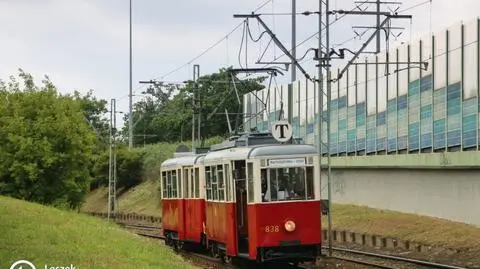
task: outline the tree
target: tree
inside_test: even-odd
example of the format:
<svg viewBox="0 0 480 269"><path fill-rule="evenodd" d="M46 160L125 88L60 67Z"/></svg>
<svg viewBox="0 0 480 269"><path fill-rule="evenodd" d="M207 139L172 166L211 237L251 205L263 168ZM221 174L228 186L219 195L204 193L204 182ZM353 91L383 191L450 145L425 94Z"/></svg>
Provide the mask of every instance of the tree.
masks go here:
<svg viewBox="0 0 480 269"><path fill-rule="evenodd" d="M78 208L82 202L87 191L91 177L89 169L91 165L92 153L95 147L95 134L91 129L85 115L84 104L72 95L60 95L55 86L46 76L41 87L36 86L32 76L20 69L19 76L24 85L22 87L15 77L11 77L8 83L0 82L0 142L0 195L6 195L39 203Z"/></svg>
<svg viewBox="0 0 480 269"><path fill-rule="evenodd" d="M103 115L108 112L107 105L107 101L102 99L97 99L93 94L93 90L90 90L87 94L83 96L77 91L74 92L73 96L76 101L79 102L80 106L84 113L84 116L89 124L91 128L97 135L97 152L102 150L106 150L108 145L109 139L109 122Z"/></svg>
<svg viewBox="0 0 480 269"><path fill-rule="evenodd" d="M229 69L221 68L218 72L200 77L196 85L191 81L181 87L172 84L156 83L145 92L148 98L135 104L133 113L134 123L134 144L153 143L164 141L169 142L188 139L192 124L192 117L195 113L196 121L201 114L202 130L202 137L223 136L228 132L228 126L224 112L228 108L230 122L234 123L236 119L235 113L241 113L242 105L238 103L237 95L234 90L234 86L231 80ZM264 86L260 84L266 77L248 79L240 81L236 80L235 85L242 103L243 101L242 95L251 91L261 90ZM124 135L128 135L128 125L123 130ZM125 120L128 120L129 115L125 115ZM141 134L149 135L144 138Z"/></svg>

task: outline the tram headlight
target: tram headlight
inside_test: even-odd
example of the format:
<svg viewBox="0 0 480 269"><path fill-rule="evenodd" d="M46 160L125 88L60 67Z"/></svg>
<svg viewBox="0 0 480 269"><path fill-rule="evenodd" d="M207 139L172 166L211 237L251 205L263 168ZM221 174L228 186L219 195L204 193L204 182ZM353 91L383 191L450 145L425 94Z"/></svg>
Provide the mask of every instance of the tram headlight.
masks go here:
<svg viewBox="0 0 480 269"><path fill-rule="evenodd" d="M296 226L294 222L290 220L288 221L286 221L284 225L286 231L291 232L293 232L294 231Z"/></svg>

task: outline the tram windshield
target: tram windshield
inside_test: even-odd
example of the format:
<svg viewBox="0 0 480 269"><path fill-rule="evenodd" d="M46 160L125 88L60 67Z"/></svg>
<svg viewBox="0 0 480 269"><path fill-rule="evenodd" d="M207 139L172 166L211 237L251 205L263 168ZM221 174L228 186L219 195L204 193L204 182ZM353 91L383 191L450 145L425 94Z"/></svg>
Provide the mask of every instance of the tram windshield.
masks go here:
<svg viewBox="0 0 480 269"><path fill-rule="evenodd" d="M313 167L291 167L289 168L275 168L261 169L261 180L262 202L270 202L294 200L310 200L314 199L314 178Z"/></svg>

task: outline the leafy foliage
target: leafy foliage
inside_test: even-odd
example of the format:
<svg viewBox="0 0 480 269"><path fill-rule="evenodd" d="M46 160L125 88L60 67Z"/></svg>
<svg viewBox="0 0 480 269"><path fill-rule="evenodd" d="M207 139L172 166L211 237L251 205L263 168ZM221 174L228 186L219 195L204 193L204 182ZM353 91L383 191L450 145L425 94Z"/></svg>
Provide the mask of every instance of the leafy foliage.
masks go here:
<svg viewBox="0 0 480 269"><path fill-rule="evenodd" d="M117 187L126 190L142 182L143 176L143 157L145 152L143 148L135 148L131 150L125 147L120 147L117 151L116 161L117 165ZM96 157L92 172L94 178L91 183L90 188L92 190L101 186L108 186L109 172L109 152L107 151Z"/></svg>
<svg viewBox="0 0 480 269"><path fill-rule="evenodd" d="M228 125L224 112L228 109L230 122L234 123L237 119L235 113L242 113L242 106L238 101L239 97L242 102L242 97L245 93L262 89L264 85L260 84L265 78L263 77L238 81L233 85L230 74L226 68L222 68L218 72L200 77L196 85L191 81L182 86L160 82L155 83L143 93L147 96L144 100L137 102L134 106L133 116L134 128L134 145L164 142L172 142L189 138L192 126L192 118L194 114L196 121L201 114L202 130L202 135L204 139L215 136L223 136L228 133ZM126 138L128 132L128 124L121 131ZM130 115L126 114L123 120L128 121ZM236 95L235 88L239 91ZM241 122L241 117L237 120Z"/></svg>
<svg viewBox="0 0 480 269"><path fill-rule="evenodd" d="M19 78L24 81L22 87L15 77L11 77L9 83L0 83L0 149L0 194L37 202L75 208L81 204L90 182L90 168L93 150L95 149L95 134L91 129L85 118L85 104L78 101L79 96L60 95L55 87L46 76L41 87L36 86L31 75L20 69Z"/></svg>

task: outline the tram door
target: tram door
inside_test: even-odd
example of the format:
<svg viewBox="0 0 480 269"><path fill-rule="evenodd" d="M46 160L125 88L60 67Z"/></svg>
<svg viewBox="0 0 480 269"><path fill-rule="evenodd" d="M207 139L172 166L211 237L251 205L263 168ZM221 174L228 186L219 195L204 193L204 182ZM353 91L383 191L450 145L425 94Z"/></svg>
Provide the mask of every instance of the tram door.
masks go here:
<svg viewBox="0 0 480 269"><path fill-rule="evenodd" d="M232 161L233 175L234 180L235 184L235 194L237 227L238 249L238 253L248 253L248 226L247 201L246 168L245 161Z"/></svg>

